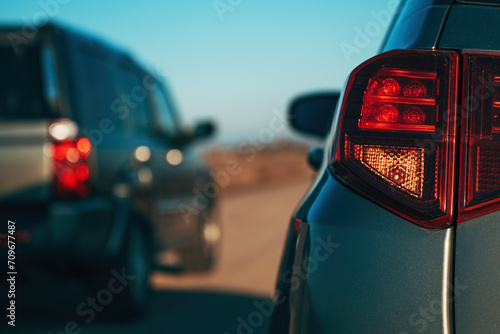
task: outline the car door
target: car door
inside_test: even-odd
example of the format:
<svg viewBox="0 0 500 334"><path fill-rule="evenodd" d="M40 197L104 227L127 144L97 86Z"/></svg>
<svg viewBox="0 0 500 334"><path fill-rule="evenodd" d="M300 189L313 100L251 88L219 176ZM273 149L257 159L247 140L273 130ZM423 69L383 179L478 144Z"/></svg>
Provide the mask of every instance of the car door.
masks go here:
<svg viewBox="0 0 500 334"><path fill-rule="evenodd" d="M203 181L200 177L201 166L189 144L185 140L185 136L181 127L178 115L168 93L163 85L149 74L145 74L143 78L144 86L148 89L150 110L152 136L150 142L152 153L155 158L159 184L155 184L155 191L157 195L154 202L154 210L155 216L154 221L159 244L165 247L178 247L189 242L196 232L196 224L197 214L204 209L204 205L208 205L204 198L199 198L199 189Z"/></svg>
<svg viewBox="0 0 500 334"><path fill-rule="evenodd" d="M75 37L68 40L70 58L71 74L73 78L72 85L72 103L76 121L81 125L82 134L90 140L96 157L95 175L93 175L93 187L96 192L106 194L111 192L118 183L127 182L127 172L134 144L134 140L125 127L127 123L113 108L119 97L115 88L114 67L114 57L110 50L96 45L86 40Z"/></svg>

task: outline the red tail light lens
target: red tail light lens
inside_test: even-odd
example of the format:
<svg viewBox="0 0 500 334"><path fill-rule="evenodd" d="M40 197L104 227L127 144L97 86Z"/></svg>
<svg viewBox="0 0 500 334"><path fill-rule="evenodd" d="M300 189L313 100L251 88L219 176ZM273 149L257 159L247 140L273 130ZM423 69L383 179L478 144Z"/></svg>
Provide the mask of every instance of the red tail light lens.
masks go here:
<svg viewBox="0 0 500 334"><path fill-rule="evenodd" d="M87 159L91 149L90 141L86 138L82 137L75 141L69 140L57 142L54 143L53 154L54 188L54 194L57 199L71 199L88 197L90 193L89 171Z"/></svg>
<svg viewBox="0 0 500 334"><path fill-rule="evenodd" d="M464 75L463 96L461 144L461 152L462 156L461 163L459 217L459 222L468 219L500 209L500 59L498 54L478 53L465 52L463 59L464 63L463 70Z"/></svg>
<svg viewBox="0 0 500 334"><path fill-rule="evenodd" d="M372 58L354 70L349 79L344 98L332 165L333 172L342 182L392 211L424 227L435 228L451 225L454 217L455 191L454 186L458 178L458 200L457 221L461 222L481 215L500 210L500 54L484 52L462 52L462 106L457 108L459 56L456 52L395 50ZM455 166L458 153L460 157L459 172ZM460 142L457 142L457 133L460 129Z"/></svg>
<svg viewBox="0 0 500 334"><path fill-rule="evenodd" d="M369 130L412 131L426 131L431 132L435 130L434 121L437 107L436 98L438 91L436 72L432 72L417 70L403 70L399 68L390 68L382 65L370 79L363 98L363 105L359 122L359 128Z"/></svg>
<svg viewBox="0 0 500 334"><path fill-rule="evenodd" d="M422 226L434 228L451 224L453 205L455 162L456 110L456 98L459 56L454 52L396 50L382 54L364 63L354 70L349 79L344 97L334 160L332 166L334 173L342 182L389 209Z"/></svg>

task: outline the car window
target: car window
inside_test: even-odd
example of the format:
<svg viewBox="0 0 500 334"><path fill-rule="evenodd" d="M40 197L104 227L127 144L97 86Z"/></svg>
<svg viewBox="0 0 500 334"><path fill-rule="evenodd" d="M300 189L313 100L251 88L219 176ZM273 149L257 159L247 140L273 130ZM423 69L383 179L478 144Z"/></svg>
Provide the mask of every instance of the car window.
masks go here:
<svg viewBox="0 0 500 334"><path fill-rule="evenodd" d="M113 101L117 99L116 90L112 77L111 64L110 60L103 55L80 49L75 56L75 64L78 104L82 111L82 118L86 127L91 128L98 128L104 122L115 131L123 132L123 123L115 112L111 108Z"/></svg>
<svg viewBox="0 0 500 334"><path fill-rule="evenodd" d="M155 117L158 122L157 124L157 128L162 134L166 134L171 138L176 138L179 134L179 130L177 120L175 116L174 112L166 96L162 86L160 84L156 84L151 92L152 101L155 112Z"/></svg>
<svg viewBox="0 0 500 334"><path fill-rule="evenodd" d="M127 127L132 129L134 134L140 136L146 136L150 135L149 122L149 117L148 113L149 107L147 99L147 91L143 85L136 71L134 71L132 67L128 65L120 64L117 69L116 78L118 82L119 92L119 98L121 106L125 112L126 117L124 118L124 122L127 123Z"/></svg>
<svg viewBox="0 0 500 334"><path fill-rule="evenodd" d="M60 95L60 87L57 76L56 69L55 51L52 47L48 45L44 45L41 50L42 66L43 77L44 95L52 111L56 111L59 107Z"/></svg>
<svg viewBox="0 0 500 334"><path fill-rule="evenodd" d="M49 116L48 104L44 96L43 81L41 67L40 47L35 46L27 47L16 53L12 47L8 46L0 46L0 118L5 119L22 119L41 118Z"/></svg>

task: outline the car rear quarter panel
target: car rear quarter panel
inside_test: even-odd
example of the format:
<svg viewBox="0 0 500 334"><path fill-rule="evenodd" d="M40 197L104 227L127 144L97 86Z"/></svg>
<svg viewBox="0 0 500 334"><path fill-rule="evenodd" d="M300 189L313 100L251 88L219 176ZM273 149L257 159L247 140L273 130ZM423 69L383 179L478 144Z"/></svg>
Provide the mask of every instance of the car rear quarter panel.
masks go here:
<svg viewBox="0 0 500 334"><path fill-rule="evenodd" d="M430 230L419 227L401 218L348 189L327 172L323 182L318 183L311 206L307 209L306 222L299 230L294 267L295 282L291 282L292 323L297 333L451 333L450 310L451 297L449 284L451 267L451 248L453 244L453 229Z"/></svg>
<svg viewBox="0 0 500 334"><path fill-rule="evenodd" d="M457 334L476 333L500 333L500 248L500 213L496 212L462 223L458 224L456 239L455 272L456 281L465 288L455 296L455 322Z"/></svg>

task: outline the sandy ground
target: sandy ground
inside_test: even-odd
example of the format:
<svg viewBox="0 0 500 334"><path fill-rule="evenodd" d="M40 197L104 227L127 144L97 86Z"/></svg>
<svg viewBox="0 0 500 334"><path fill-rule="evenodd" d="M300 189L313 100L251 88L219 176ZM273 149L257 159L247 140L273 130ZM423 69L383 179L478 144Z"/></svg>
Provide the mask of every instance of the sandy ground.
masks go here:
<svg viewBox="0 0 500 334"><path fill-rule="evenodd" d="M284 245L286 231L292 214L311 184L311 178L307 176L286 184L265 186L245 192L223 195L220 205L223 233L220 261L214 271L207 274L173 275L157 273L151 278L156 289L171 289L217 291L241 293L269 297L273 291L279 263Z"/></svg>

